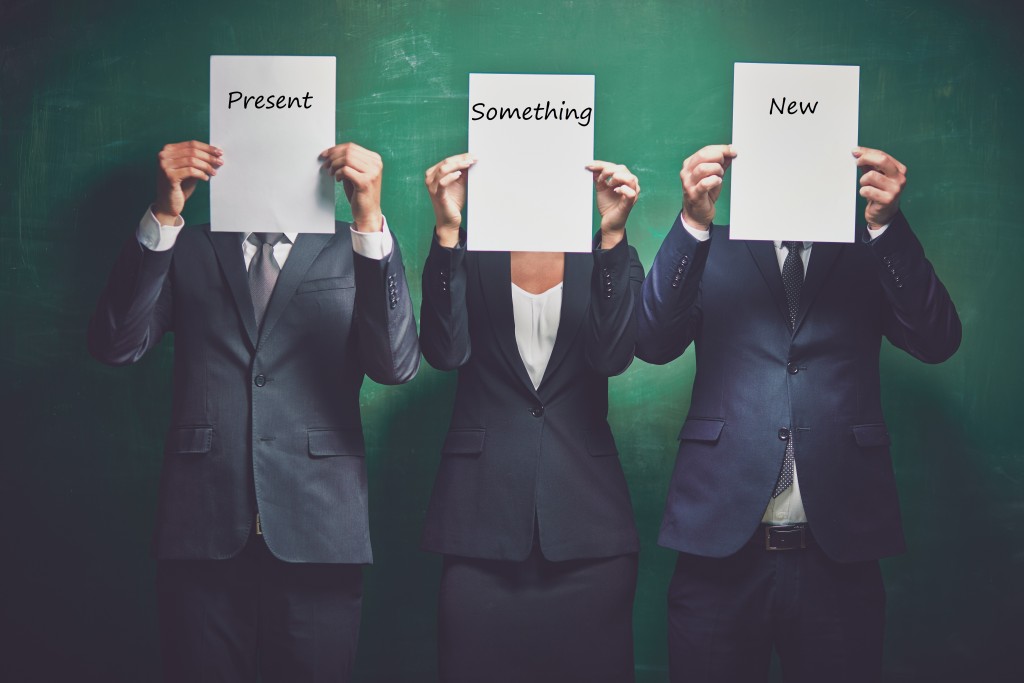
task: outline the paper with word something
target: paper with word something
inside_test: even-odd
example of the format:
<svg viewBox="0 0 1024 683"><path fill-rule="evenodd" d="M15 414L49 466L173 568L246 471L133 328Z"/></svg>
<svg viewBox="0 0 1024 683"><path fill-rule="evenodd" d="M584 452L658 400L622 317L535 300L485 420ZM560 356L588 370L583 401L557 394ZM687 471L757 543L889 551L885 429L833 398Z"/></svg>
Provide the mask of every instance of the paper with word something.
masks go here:
<svg viewBox="0 0 1024 683"><path fill-rule="evenodd" d="M584 167L594 159L594 75L469 74L469 153L478 159L469 172L467 207L467 249L487 251L585 252L592 251L593 178Z"/></svg>
<svg viewBox="0 0 1024 683"><path fill-rule="evenodd" d="M335 232L335 178L320 170L319 153L335 144L336 57L266 56L210 56L210 144L223 149L225 163L211 180L211 230L231 232L286 232L331 233Z"/></svg>
<svg viewBox="0 0 1024 683"><path fill-rule="evenodd" d="M848 242L854 241L858 172L852 152L858 141L859 66L842 66L735 63L732 143L738 155L731 165L730 236L734 239Z"/></svg>

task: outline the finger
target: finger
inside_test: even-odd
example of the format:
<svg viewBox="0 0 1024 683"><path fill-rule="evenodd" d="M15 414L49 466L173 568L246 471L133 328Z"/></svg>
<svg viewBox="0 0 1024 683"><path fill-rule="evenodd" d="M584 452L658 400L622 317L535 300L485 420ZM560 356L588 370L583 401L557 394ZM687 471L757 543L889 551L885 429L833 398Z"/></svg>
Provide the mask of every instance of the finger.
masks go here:
<svg viewBox="0 0 1024 683"><path fill-rule="evenodd" d="M634 201L639 196L639 188L634 189L634 188L628 185L620 185L612 191Z"/></svg>
<svg viewBox="0 0 1024 683"><path fill-rule="evenodd" d="M216 170L214 165L198 157L185 157L166 160L162 162L161 167L165 173L175 169L193 167L201 170L210 175L216 175Z"/></svg>
<svg viewBox="0 0 1024 683"><path fill-rule="evenodd" d="M609 181L616 173L620 173L627 170L624 166L615 164L608 164L598 174L596 182L599 183L609 183Z"/></svg>
<svg viewBox="0 0 1024 683"><path fill-rule="evenodd" d="M725 167L721 163L713 162L705 162L698 165L691 169L689 175L691 184L697 184L709 176L715 176L724 177Z"/></svg>
<svg viewBox="0 0 1024 683"><path fill-rule="evenodd" d="M859 195L872 202L876 202L885 206L891 205L896 200L896 195L878 188L870 186L860 187Z"/></svg>
<svg viewBox="0 0 1024 683"><path fill-rule="evenodd" d="M894 175L905 172L906 167L888 154L880 150L862 147L858 147L853 150L853 156L857 159L856 164L859 167L869 167L879 171L887 175Z"/></svg>
<svg viewBox="0 0 1024 683"><path fill-rule="evenodd" d="M167 173L167 178L173 182L179 183L191 178L208 181L211 176L200 169L190 166L177 169L174 169Z"/></svg>
<svg viewBox="0 0 1024 683"><path fill-rule="evenodd" d="M586 170L597 173L599 173L609 166L616 165L611 163L599 160L595 160L585 166Z"/></svg>
<svg viewBox="0 0 1024 683"><path fill-rule="evenodd" d="M727 168L728 163L738 155L731 145L710 145L699 150L689 157L684 163L684 167L689 166L694 167L703 163L717 163Z"/></svg>
<svg viewBox="0 0 1024 683"><path fill-rule="evenodd" d="M439 177L446 176L456 171L466 170L476 163L476 159L468 154L463 154L447 158L434 167L436 175Z"/></svg>
<svg viewBox="0 0 1024 683"><path fill-rule="evenodd" d="M869 186L877 188L890 193L898 193L902 187L899 179L890 177L882 174L875 170L871 170L863 175L859 181L862 186Z"/></svg>
<svg viewBox="0 0 1024 683"><path fill-rule="evenodd" d="M158 159L162 167L167 162L177 160L195 158L216 166L222 166L224 162L222 156L208 152L189 146L176 146L163 149L158 155Z"/></svg>
<svg viewBox="0 0 1024 683"><path fill-rule="evenodd" d="M437 184L439 188L443 189L448 187L459 180L464 173L460 170L448 174L440 179Z"/></svg>
<svg viewBox="0 0 1024 683"><path fill-rule="evenodd" d="M194 150L199 151L216 156L220 156L224 153L220 148L213 146L201 141L195 140L168 144L163 147L162 152L186 150Z"/></svg>
<svg viewBox="0 0 1024 683"><path fill-rule="evenodd" d="M351 182L354 187L361 190L365 189L369 185L371 181L369 176L349 166L345 166L335 172L334 174L337 181L347 180Z"/></svg>
<svg viewBox="0 0 1024 683"><path fill-rule="evenodd" d="M705 193L721 185L723 180L720 176L712 175L701 180L695 187Z"/></svg>
<svg viewBox="0 0 1024 683"><path fill-rule="evenodd" d="M634 189L638 189L638 178L626 170L624 171L615 173L614 175L610 177L606 183L609 187L616 188L622 186L628 186Z"/></svg>

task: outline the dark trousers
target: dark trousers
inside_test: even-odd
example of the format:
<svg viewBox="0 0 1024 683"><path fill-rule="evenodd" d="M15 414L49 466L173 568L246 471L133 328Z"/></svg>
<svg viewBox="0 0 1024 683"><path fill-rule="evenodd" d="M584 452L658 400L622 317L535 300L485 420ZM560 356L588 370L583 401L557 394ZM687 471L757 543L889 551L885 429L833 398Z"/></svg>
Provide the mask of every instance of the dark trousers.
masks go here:
<svg viewBox="0 0 1024 683"><path fill-rule="evenodd" d="M716 682L742 683L767 680L773 647L777 650L786 683L873 683L881 680L885 601L885 594L878 562L834 563L818 547L771 552L750 543L733 556L721 559L679 554L668 597L670 670L672 683Z"/></svg>
<svg viewBox="0 0 1024 683"><path fill-rule="evenodd" d="M238 556L225 560L161 560L158 564L158 601L164 680L169 683L255 682L258 668L263 683L294 683L318 681L348 682L354 659L359 632L362 586L362 566L345 564L303 564L282 562L271 554L260 536L254 536Z"/></svg>

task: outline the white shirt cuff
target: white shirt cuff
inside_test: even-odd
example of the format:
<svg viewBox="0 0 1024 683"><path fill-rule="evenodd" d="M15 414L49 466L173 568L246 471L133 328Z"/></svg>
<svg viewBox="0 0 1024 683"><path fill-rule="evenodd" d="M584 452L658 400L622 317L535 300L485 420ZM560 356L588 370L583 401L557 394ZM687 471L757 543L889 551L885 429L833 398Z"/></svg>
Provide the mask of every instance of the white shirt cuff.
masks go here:
<svg viewBox="0 0 1024 683"><path fill-rule="evenodd" d="M185 224L182 216L178 216L175 225L163 225L158 222L150 207L141 218L136 234L138 242L148 250L157 252L166 251L173 247L178 235Z"/></svg>
<svg viewBox="0 0 1024 683"><path fill-rule="evenodd" d="M888 223L876 229L872 229L871 227L867 227L868 234L870 239L873 240L877 238L882 235L885 231L892 223Z"/></svg>
<svg viewBox="0 0 1024 683"><path fill-rule="evenodd" d="M383 260L389 257L393 250L393 238L388 226L386 217L383 217L383 224L381 232L358 232L354 227L350 227L352 238L352 245L355 252L363 257L375 260Z"/></svg>
<svg viewBox="0 0 1024 683"><path fill-rule="evenodd" d="M682 212L680 212L680 220L683 226L693 237L699 241L707 241L710 237L710 230L701 230L691 227L684 219Z"/></svg>

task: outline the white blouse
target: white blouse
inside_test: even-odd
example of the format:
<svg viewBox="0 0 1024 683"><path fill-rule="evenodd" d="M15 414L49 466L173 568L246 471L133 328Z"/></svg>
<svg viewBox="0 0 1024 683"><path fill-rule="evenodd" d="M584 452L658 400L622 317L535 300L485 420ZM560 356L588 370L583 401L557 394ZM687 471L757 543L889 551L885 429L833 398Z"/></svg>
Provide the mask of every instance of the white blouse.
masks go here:
<svg viewBox="0 0 1024 683"><path fill-rule="evenodd" d="M552 353L560 318L563 284L559 283L550 289L540 294L532 294L512 283L511 287L516 341L519 352L535 389L539 387Z"/></svg>

